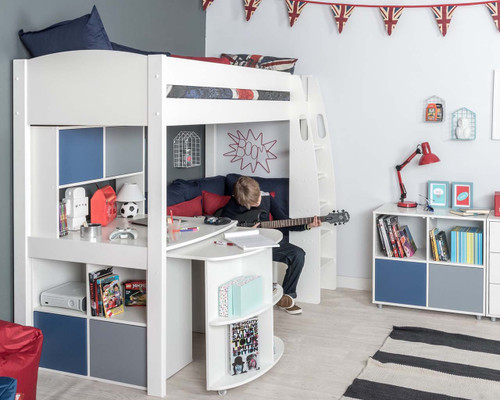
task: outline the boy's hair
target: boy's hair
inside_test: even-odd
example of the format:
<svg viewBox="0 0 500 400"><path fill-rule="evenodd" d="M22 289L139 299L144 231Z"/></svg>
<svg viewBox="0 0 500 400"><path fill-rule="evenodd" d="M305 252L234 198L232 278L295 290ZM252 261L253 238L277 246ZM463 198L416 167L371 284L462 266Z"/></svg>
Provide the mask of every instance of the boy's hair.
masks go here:
<svg viewBox="0 0 500 400"><path fill-rule="evenodd" d="M260 187L258 183L255 179L249 177L243 176L238 179L235 183L233 187L233 194L237 202L241 205L249 209L253 205L257 203L259 199L260 193Z"/></svg>

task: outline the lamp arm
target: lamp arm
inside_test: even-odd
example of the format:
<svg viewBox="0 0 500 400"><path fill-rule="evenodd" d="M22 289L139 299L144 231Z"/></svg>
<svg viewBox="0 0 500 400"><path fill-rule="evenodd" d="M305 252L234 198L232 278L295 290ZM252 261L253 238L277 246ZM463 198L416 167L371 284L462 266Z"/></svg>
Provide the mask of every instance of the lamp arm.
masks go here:
<svg viewBox="0 0 500 400"><path fill-rule="evenodd" d="M422 152L419 144L417 147L415 151L401 164L396 166L401 195L400 198L400 202L404 202L407 193L404 185L402 181L401 172L402 169L411 162L411 161L417 154L421 154Z"/></svg>

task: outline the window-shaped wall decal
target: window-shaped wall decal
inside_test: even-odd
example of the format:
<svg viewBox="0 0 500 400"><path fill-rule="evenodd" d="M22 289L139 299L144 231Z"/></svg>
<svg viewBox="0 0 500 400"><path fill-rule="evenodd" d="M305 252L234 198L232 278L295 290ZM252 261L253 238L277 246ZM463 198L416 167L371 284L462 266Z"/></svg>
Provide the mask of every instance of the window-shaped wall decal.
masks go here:
<svg viewBox="0 0 500 400"><path fill-rule="evenodd" d="M442 122L444 119L445 103L444 99L437 96L432 96L425 101L424 121L429 122Z"/></svg>
<svg viewBox="0 0 500 400"><path fill-rule="evenodd" d="M200 138L194 131L180 131L174 139L173 143L174 159L174 168L189 168L199 166L201 165L201 143Z"/></svg>
<svg viewBox="0 0 500 400"><path fill-rule="evenodd" d="M476 136L476 114L472 111L464 107L456 111L452 114L451 135L452 139L457 140L475 140Z"/></svg>

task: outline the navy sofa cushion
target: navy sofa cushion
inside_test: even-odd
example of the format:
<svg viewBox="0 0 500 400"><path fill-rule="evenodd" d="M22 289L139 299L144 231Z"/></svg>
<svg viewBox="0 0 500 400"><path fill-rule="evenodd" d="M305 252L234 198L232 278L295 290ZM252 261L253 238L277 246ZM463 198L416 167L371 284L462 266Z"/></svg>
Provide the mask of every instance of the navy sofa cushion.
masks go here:
<svg viewBox="0 0 500 400"><path fill-rule="evenodd" d="M113 42L111 42L112 49L115 51L129 52L143 55L162 54L167 56L171 56L169 52L164 52L146 51L126 46Z"/></svg>
<svg viewBox="0 0 500 400"><path fill-rule="evenodd" d="M275 192L274 198L271 198L271 205L270 209L271 213L275 219L283 219L288 218L289 212L289 178L265 178L256 176L252 176L259 184L261 190L267 192ZM234 184L241 175L239 174L229 174L226 176L225 189L225 194L228 195L232 194Z"/></svg>
<svg viewBox="0 0 500 400"><path fill-rule="evenodd" d="M39 31L25 32L21 29L18 34L25 47L33 57L65 51L95 49L112 50L112 46L107 35L96 7L94 6L91 13L76 19L60 22L44 29Z"/></svg>
<svg viewBox="0 0 500 400"><path fill-rule="evenodd" d="M225 181L225 177L220 175L214 177L210 177L191 180L175 179L167 188L167 206L173 205L185 201L190 200L198 196L201 196L203 190L220 195L224 195Z"/></svg>

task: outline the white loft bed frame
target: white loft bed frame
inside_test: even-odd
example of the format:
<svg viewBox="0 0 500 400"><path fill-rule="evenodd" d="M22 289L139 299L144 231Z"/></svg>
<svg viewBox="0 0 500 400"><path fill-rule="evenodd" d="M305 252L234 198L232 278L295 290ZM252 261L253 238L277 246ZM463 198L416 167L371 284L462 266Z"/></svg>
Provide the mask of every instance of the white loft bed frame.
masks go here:
<svg viewBox="0 0 500 400"><path fill-rule="evenodd" d="M166 218L167 147L166 126L207 124L206 176L216 174L216 164L212 156L216 143L216 124L273 121L290 121L290 217L298 217L325 214L335 207L335 191L329 139L325 114L317 84L313 80L279 72L173 58L160 55L145 56L128 53L92 50L59 53L32 59L14 61L14 194L15 322L31 325L33 323L28 238L31 234L30 126L146 126L148 130L148 213L159 217L149 218L148 232L147 263L148 298L152 299L147 306L147 372L148 394L162 397L166 395L166 317L166 227L163 222ZM167 98L167 85L180 85L290 91L290 101L254 101L232 100L178 99ZM319 282L321 274L327 281L322 287L335 288L335 231L330 229L331 255L326 261L330 269L317 273L311 284L318 284L318 294L312 297L312 302L319 302ZM324 233L312 231L301 233L304 243L317 252ZM317 115L323 117L326 133L325 137L318 137ZM307 121L308 137L301 137L301 121ZM326 177L324 185L317 183Z"/></svg>

